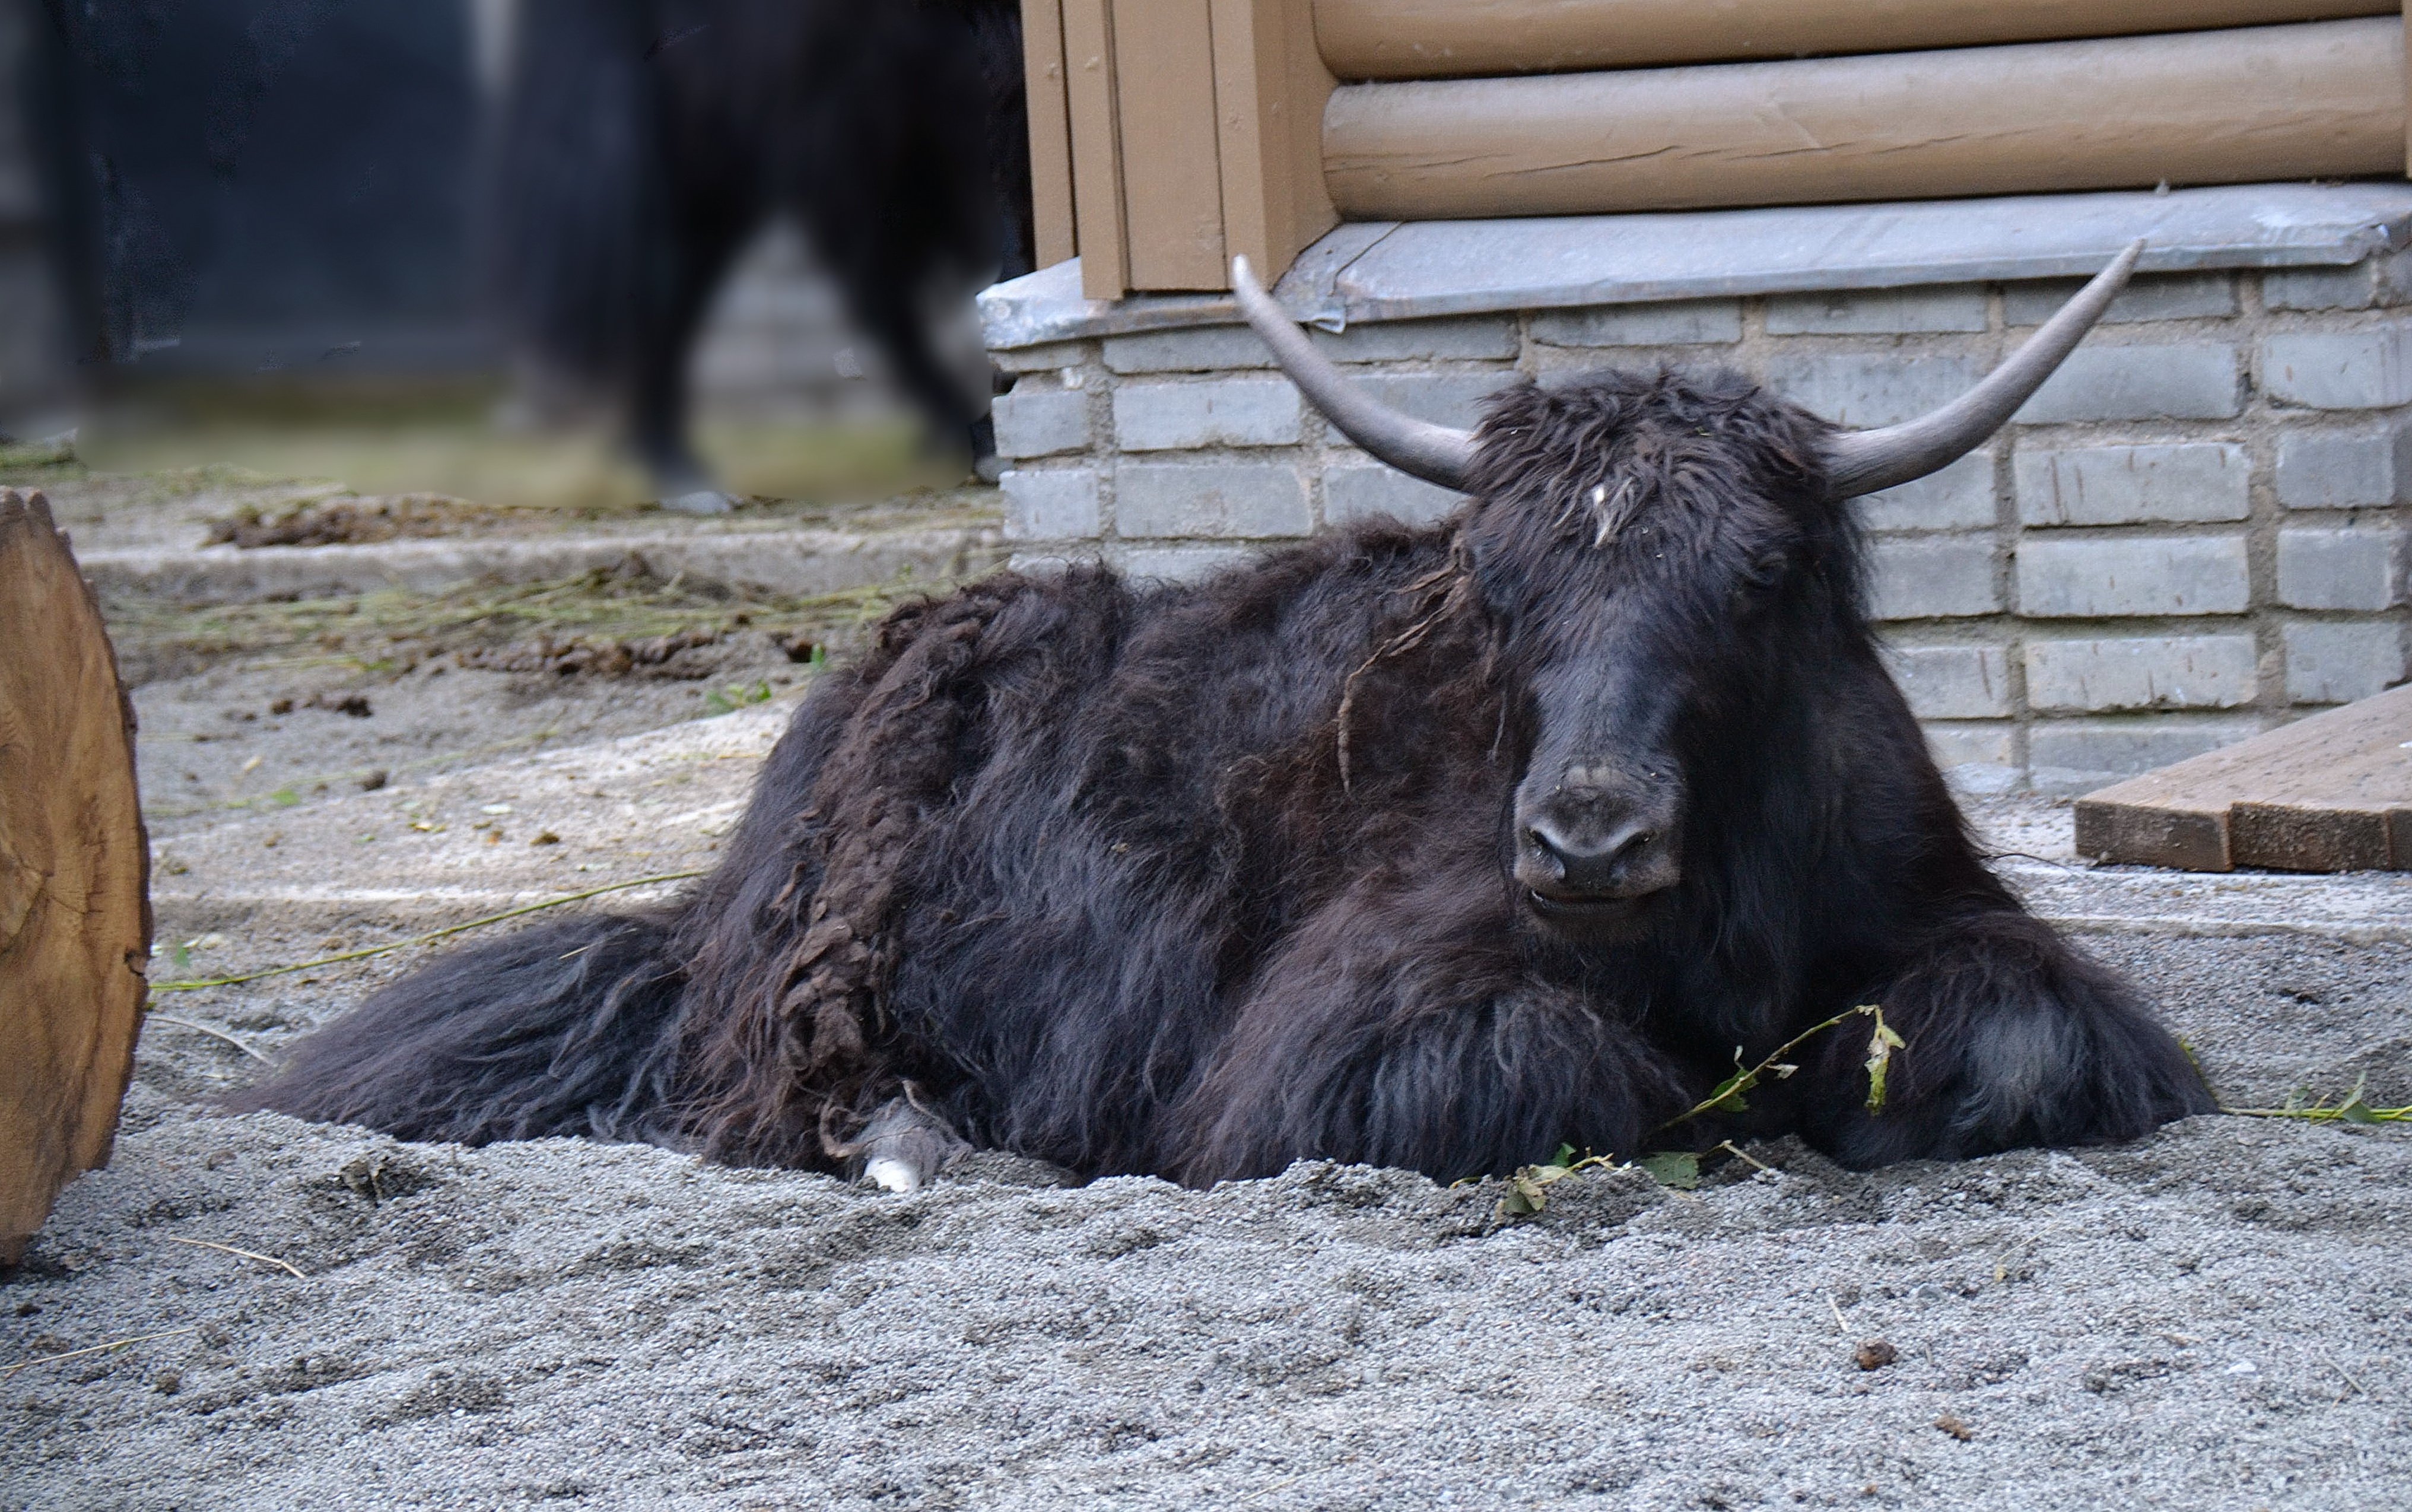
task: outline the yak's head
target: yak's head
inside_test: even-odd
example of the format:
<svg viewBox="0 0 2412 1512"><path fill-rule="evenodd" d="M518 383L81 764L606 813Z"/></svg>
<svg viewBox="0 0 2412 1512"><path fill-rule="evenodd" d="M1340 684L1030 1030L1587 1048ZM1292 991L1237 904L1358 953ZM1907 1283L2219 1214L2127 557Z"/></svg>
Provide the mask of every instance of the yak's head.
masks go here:
<svg viewBox="0 0 2412 1512"><path fill-rule="evenodd" d="M1348 383L1271 301L1239 260L1234 279L1243 310L1309 399L1348 437L1394 467L1477 497L1461 528L1476 584L1502 639L1526 755L1506 842L1515 883L1541 924L1575 938L1625 933L1641 925L1683 877L1687 815L1709 767L1747 768L1783 672L1865 644L1848 499L1925 476L1967 453L2003 425L2090 328L2134 269L2141 243L2130 247L1994 373L1960 399L1919 419L1875 432L1843 432L1734 374L1597 373L1551 389L1522 384L1498 396L1477 433L1431 425L1386 409Z"/></svg>

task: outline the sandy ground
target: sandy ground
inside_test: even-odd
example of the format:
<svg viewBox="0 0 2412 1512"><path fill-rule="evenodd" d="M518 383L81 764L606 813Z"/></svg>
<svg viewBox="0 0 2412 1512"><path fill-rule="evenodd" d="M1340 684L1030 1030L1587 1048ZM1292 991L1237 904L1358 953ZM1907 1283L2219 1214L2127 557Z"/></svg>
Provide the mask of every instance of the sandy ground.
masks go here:
<svg viewBox="0 0 2412 1512"><path fill-rule="evenodd" d="M1500 1220L1496 1185L1444 1189L1411 1174L1317 1166L1199 1194L1141 1179L1060 1189L1052 1171L998 1158L908 1198L795 1173L727 1171L652 1149L548 1142L472 1151L209 1110L209 1099L410 959L402 954L160 1000L111 1167L75 1182L0 1301L0 1507L487 1507L553 1502L635 1507L2028 1506L2360 1507L2401 1494L2412 1451L2405 1368L2412 1362L2412 1134L2207 1117L2131 1148L1846 1173L1788 1142L1755 1148L1686 1193L1628 1170L1568 1179L1537 1218ZM787 701L600 745L497 762L177 836L160 897L164 935L208 928L186 970L250 969L593 884L709 862ZM2287 901L2303 878L2183 879L2071 864L2065 807L1992 803L1986 822L2033 858L2005 865L2163 1000L2231 1102L2276 1103L2300 1084L2412 1099L2412 878L2310 882L2374 936L2354 944ZM1879 1340L1898 1358L1864 1371L1854 1356Z"/></svg>
<svg viewBox="0 0 2412 1512"><path fill-rule="evenodd" d="M156 999L113 1164L73 1183L21 1268L0 1280L0 1508L997 1507L1864 1506L2348 1508L2394 1504L2412 1481L2412 1130L2205 1117L2132 1147L1846 1173L1790 1142L1756 1147L1683 1193L1627 1169L1565 1180L1537 1217L1503 1220L1497 1183L1444 1189L1411 1174L1316 1166L1201 1193L1136 1179L1069 1188L1048 1167L988 1155L922 1194L890 1197L812 1175L721 1170L664 1151L556 1141L467 1150L213 1110L213 1102L423 948ZM156 678L138 692L157 840L158 982L303 962L552 897L709 865L808 675L764 641L732 646L773 700L707 718L698 682L223 662ZM2412 1103L2412 878L2191 877L2076 862L2066 805L1994 799L1978 810L2013 887L2157 996L2230 1106L2273 1106L2300 1089ZM358 691L371 716L325 708ZM660 883L581 907L662 895Z"/></svg>
<svg viewBox="0 0 2412 1512"><path fill-rule="evenodd" d="M2404 1490L2412 1142L2383 1133L2200 1120L2132 1149L1846 1174L1789 1145L1753 1152L1775 1169L1681 1195L1631 1171L1579 1180L1536 1220L1496 1226L1490 1189L1446 1190L1406 1174L1316 1165L1202 1194L1126 1179L1069 1192L982 1179L888 1198L816 1177L713 1169L659 1151L549 1142L477 1151L413 1146L266 1117L206 1119L145 1088L113 1168L77 1183L25 1274L0 1293L12 1357L148 1333L147 1343L22 1373L0 1387L0 1501L37 1507L872 1507L1991 1506L2358 1507L2391 1504ZM170 1238L272 1253L304 1273L185 1243ZM1853 1354L1879 1339L1897 1361L1865 1372Z"/></svg>

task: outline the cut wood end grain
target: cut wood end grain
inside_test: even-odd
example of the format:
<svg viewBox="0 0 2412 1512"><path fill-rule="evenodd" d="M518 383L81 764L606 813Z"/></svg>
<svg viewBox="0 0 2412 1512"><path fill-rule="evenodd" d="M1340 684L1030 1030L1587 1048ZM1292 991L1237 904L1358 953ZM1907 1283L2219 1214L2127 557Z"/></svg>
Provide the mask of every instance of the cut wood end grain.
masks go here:
<svg viewBox="0 0 2412 1512"><path fill-rule="evenodd" d="M0 1266L17 1262L65 1182L107 1161L131 1068L151 939L148 843L140 814L133 757L134 723L96 604L41 495L0 489Z"/></svg>

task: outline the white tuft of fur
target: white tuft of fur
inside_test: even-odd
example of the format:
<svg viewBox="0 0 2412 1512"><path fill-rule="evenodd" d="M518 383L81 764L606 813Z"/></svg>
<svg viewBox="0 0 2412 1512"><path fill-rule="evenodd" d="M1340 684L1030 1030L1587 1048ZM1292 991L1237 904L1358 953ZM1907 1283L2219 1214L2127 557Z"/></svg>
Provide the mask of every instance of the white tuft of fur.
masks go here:
<svg viewBox="0 0 2412 1512"><path fill-rule="evenodd" d="M870 1159L865 1167L866 1177L883 1190L902 1194L915 1192L922 1183L921 1175L909 1161L890 1157Z"/></svg>

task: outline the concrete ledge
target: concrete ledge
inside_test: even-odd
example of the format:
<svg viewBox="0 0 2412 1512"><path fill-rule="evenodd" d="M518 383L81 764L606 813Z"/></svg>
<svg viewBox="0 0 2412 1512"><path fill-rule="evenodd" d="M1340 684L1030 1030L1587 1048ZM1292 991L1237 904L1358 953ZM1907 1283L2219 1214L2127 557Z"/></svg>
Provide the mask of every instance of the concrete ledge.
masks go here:
<svg viewBox="0 0 2412 1512"><path fill-rule="evenodd" d="M999 531L985 527L855 534L816 530L524 539L435 539L345 546L96 551L80 559L86 575L98 588L145 592L194 602L240 602L363 592L394 586L429 593L474 581L526 582L564 578L636 560L656 576L713 581L759 592L802 596L886 582L908 571L918 577L958 576L993 566L1003 559Z"/></svg>
<svg viewBox="0 0 2412 1512"><path fill-rule="evenodd" d="M1737 296L2090 276L2131 240L2146 238L2145 272L2351 266L2412 242L2412 183L2354 183L2336 184L2286 183L1857 205L1546 218L1343 225L1302 254L1273 292L1296 316L1337 331L1355 322ZM1110 302L1081 298L1077 259L987 289L979 301L992 350L1148 330L1236 323L1237 310L1228 295L1137 296Z"/></svg>

